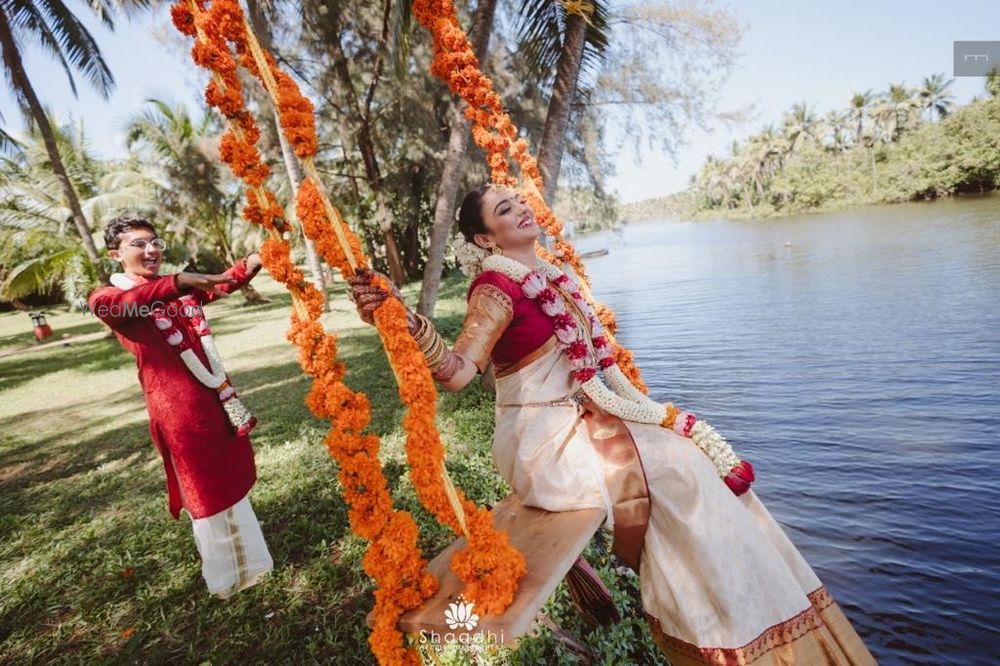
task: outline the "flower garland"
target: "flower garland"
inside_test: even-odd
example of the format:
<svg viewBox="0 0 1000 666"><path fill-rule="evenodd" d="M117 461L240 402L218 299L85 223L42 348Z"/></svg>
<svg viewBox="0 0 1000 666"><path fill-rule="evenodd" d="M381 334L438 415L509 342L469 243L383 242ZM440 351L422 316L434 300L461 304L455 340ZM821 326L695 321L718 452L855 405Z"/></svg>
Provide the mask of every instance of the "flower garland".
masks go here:
<svg viewBox="0 0 1000 666"><path fill-rule="evenodd" d="M220 155L249 188L243 218L270 231L261 248L262 262L274 278L283 283L292 295L293 309L288 337L299 349L299 365L314 379L305 402L316 416L331 420L331 429L324 439L329 452L339 463L342 492L350 508L349 519L353 530L371 543L361 562L362 567L376 582L375 626L368 641L380 663L420 663L417 651L403 647L403 638L396 625L403 611L417 606L437 589L437 580L431 575L417 545L417 526L408 512L395 511L378 455L379 441L376 435L363 432L371 418L366 396L351 391L342 381L347 370L336 358L336 337L325 332L319 321L323 308L323 296L291 262L289 244L279 233L287 228L283 211L272 192L262 185L268 171L254 145L261 135L252 116L246 111L234 60L225 40L242 38L242 10L233 0L216 0L209 6L197 0L180 0L170 8L174 23L181 32L197 39L191 54L195 61L212 72L205 99L225 116L228 125ZM299 150L310 143L308 133L293 143Z"/></svg>
<svg viewBox="0 0 1000 666"><path fill-rule="evenodd" d="M461 270L467 277L473 278L481 272L483 260L490 255L490 251L464 239L460 233L453 238L452 247Z"/></svg>
<svg viewBox="0 0 1000 666"><path fill-rule="evenodd" d="M150 316L168 344L178 355L188 369L200 383L216 391L229 421L238 436L247 436L257 424L257 420L240 400L226 372L203 310L195 297L189 294L180 297L179 315L188 319L192 328L199 337L202 348L209 362L209 368L205 367L184 334L169 316L165 306L161 305L153 309ZM109 278L114 286L127 291L135 286L135 282L122 273L116 273Z"/></svg>
<svg viewBox="0 0 1000 666"><path fill-rule="evenodd" d="M430 72L445 81L451 91L467 103L465 114L472 122L472 138L486 153L494 184L513 187L518 183L509 173L508 152L518 165L523 178L525 196L532 208L539 224L554 240L556 255L552 255L539 245L538 252L545 259L559 263L567 263L581 280L588 300L593 300L589 292L590 281L581 258L572 245L562 237L563 226L542 197L543 181L537 162L528 149L527 140L519 137L518 129L504 109L502 100L490 80L481 70L470 41L460 25L453 0L413 0L412 14L432 34L434 54ZM614 312L602 305L597 309L607 331L615 359L633 384L645 392L646 388L632 353L613 339L616 329Z"/></svg>
<svg viewBox="0 0 1000 666"><path fill-rule="evenodd" d="M482 261L482 270L499 272L519 284L525 296L537 302L552 323L559 347L572 367L572 375L588 398L605 411L627 421L661 425L672 429L675 433L690 438L712 461L720 477L737 496L747 491L754 478L753 468L750 463L739 458L721 434L703 420L698 420L693 413L680 411L670 403L662 406L634 387L617 366L599 320L579 290L579 284L564 271L545 261L540 261L538 269L533 270L516 260L500 255L490 255ZM565 292L590 324L591 333L589 341L576 317L568 311L566 300L558 291ZM603 382L597 370L602 370L612 389Z"/></svg>
<svg viewBox="0 0 1000 666"><path fill-rule="evenodd" d="M284 228L282 211L271 192L262 188L267 172L254 145L260 134L251 116L244 110L233 58L226 42L231 42L243 65L263 83L278 111L282 130L301 159L307 176L296 196L296 209L306 235L314 241L325 260L347 274L366 263L359 242L327 198L312 160L316 147L313 108L290 77L279 69L271 55L261 49L235 0L213 0L210 5L198 0L181 0L171 10L178 29L198 39L192 56L215 74L205 97L227 117L229 127L220 152L227 163L248 185L248 204L243 217L273 231L261 250L264 265L292 292L294 305L299 302L296 295L311 288L289 259L288 245L276 231ZM413 648L405 648L396 624L403 611L417 606L437 589L437 581L430 575L416 545L417 530L410 514L393 510L378 457L378 438L362 432L371 420L367 398L343 385L344 365L335 362L336 342L317 321L322 305L321 299L306 310L296 305L289 338L300 347L300 364L315 380L306 401L313 413L331 420L333 427L325 440L331 454L340 464L345 497L350 505L351 528L372 542L361 564L376 582L374 624L369 643L379 663L418 663L419 657ZM375 320L406 406L407 455L417 496L439 521L468 536L469 547L453 556L452 567L467 586L464 592L485 613L500 613L513 599L519 580L526 571L523 557L493 525L491 512L474 505L453 487L443 465L444 450L436 426L436 391L422 355L409 333L402 304L390 298L376 313ZM200 47L204 44L213 45L213 52Z"/></svg>

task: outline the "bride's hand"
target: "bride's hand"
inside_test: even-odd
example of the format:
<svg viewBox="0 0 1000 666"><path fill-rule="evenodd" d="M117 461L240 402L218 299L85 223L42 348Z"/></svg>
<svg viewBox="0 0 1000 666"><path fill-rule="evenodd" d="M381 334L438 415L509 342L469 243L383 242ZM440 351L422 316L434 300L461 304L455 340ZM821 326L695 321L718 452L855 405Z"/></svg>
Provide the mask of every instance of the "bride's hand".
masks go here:
<svg viewBox="0 0 1000 666"><path fill-rule="evenodd" d="M388 277L376 271L369 269L359 269L346 280L351 287L350 298L356 305L359 315L363 321L369 324L374 324L374 313L390 295L389 291L375 284L375 278L379 277L391 286L391 294L402 302L402 295Z"/></svg>

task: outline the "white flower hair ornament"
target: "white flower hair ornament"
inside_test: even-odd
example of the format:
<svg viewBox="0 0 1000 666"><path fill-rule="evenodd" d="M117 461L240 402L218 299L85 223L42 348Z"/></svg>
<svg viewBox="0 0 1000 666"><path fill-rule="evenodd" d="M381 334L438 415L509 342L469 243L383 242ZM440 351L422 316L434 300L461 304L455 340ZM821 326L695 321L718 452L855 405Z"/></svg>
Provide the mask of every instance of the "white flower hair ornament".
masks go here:
<svg viewBox="0 0 1000 666"><path fill-rule="evenodd" d="M462 271L468 277L473 278L481 272L482 268L482 263L485 258L491 255L490 251L477 245L473 242L466 241L463 235L460 233L453 238L453 250Z"/></svg>

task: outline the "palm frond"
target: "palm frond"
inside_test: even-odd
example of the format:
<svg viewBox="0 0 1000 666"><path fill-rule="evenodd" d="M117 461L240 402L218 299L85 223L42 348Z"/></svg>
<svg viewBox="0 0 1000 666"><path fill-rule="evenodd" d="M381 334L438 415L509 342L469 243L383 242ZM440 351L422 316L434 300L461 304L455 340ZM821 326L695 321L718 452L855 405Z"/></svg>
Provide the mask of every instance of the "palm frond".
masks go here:
<svg viewBox="0 0 1000 666"><path fill-rule="evenodd" d="M10 4L9 10L10 22L16 39L25 40L38 46L43 50L48 52L59 63L66 75L73 95L77 97L78 93L71 65L66 58L59 35L54 33L47 20L32 0L8 0ZM20 99L26 117L30 120L31 116L23 99ZM19 98L23 98L25 93L15 88L15 92ZM10 65L5 61L5 65L10 69Z"/></svg>
<svg viewBox="0 0 1000 666"><path fill-rule="evenodd" d="M49 291L69 274L82 250L76 246L65 248L56 252L34 257L20 263L7 274L0 285L0 299L11 301L31 294Z"/></svg>
<svg viewBox="0 0 1000 666"><path fill-rule="evenodd" d="M61 0L35 0L40 8L57 39L67 61L81 73L95 88L103 98L108 99L114 86L114 78L94 38L84 25L66 6Z"/></svg>
<svg viewBox="0 0 1000 666"><path fill-rule="evenodd" d="M10 134L2 127L0 127L0 155L15 155L21 152L23 147L21 143ZM3 116L0 114L0 121L3 121Z"/></svg>
<svg viewBox="0 0 1000 666"><path fill-rule="evenodd" d="M551 79L559 60L563 45L567 16L564 6L559 2L551 0L522 0L515 29L518 40L518 50L526 60L529 70L536 73L541 81ZM589 15L583 57L581 63L581 72L593 72L602 63L608 46L610 28L608 7L606 2L593 2L594 11Z"/></svg>

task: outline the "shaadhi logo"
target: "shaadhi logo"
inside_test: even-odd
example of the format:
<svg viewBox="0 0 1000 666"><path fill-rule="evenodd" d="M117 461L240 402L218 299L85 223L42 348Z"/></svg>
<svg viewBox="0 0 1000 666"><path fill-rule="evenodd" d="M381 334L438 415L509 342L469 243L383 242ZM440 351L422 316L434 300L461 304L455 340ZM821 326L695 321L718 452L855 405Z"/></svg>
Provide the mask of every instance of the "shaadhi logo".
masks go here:
<svg viewBox="0 0 1000 666"><path fill-rule="evenodd" d="M478 614L473 613L474 604L471 602L466 602L463 597L459 596L457 602L450 603L444 613L446 623L450 629L455 630L461 627L467 631L471 631L477 626L479 619Z"/></svg>
<svg viewBox="0 0 1000 666"><path fill-rule="evenodd" d="M498 634L490 630L481 628L474 632L480 620L480 616L474 612L474 602L467 601L460 594L455 601L450 603L444 611L444 618L447 626L451 631L442 634L432 630L421 629L419 633L421 642L442 645L456 643L462 645L464 649L477 650L503 643L503 630Z"/></svg>

